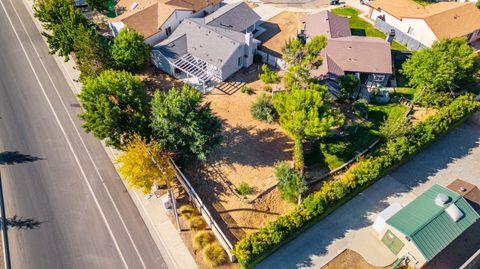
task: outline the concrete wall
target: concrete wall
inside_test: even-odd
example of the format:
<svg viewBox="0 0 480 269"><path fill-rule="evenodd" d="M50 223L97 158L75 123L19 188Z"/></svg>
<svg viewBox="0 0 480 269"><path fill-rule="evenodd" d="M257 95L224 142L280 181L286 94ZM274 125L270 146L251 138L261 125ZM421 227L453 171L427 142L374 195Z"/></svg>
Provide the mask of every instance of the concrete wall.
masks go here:
<svg viewBox="0 0 480 269"><path fill-rule="evenodd" d="M430 28L424 20L418 19L405 18L400 20L382 10L373 9L370 16L373 21L379 16L385 16L385 23L389 24L397 29L428 47L430 47L437 38L433 33ZM410 34L408 33L409 27L413 27L413 32Z"/></svg>

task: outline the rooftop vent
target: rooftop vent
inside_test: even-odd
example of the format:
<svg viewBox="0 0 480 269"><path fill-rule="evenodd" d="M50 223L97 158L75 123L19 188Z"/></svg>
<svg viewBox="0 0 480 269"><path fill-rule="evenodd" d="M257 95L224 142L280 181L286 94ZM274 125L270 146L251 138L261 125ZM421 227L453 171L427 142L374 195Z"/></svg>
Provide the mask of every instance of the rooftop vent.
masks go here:
<svg viewBox="0 0 480 269"><path fill-rule="evenodd" d="M453 204L446 208L445 211L451 218L454 222L456 222L464 216L463 212L454 204Z"/></svg>
<svg viewBox="0 0 480 269"><path fill-rule="evenodd" d="M459 189L459 192L464 192L468 190L464 187L462 185Z"/></svg>
<svg viewBox="0 0 480 269"><path fill-rule="evenodd" d="M138 3L136 2L135 2L131 5L130 10L133 10L138 7Z"/></svg>
<svg viewBox="0 0 480 269"><path fill-rule="evenodd" d="M435 199L436 204L440 206L442 206L446 204L450 199L448 195L447 197L447 195L443 193L439 193L439 195L438 193Z"/></svg>

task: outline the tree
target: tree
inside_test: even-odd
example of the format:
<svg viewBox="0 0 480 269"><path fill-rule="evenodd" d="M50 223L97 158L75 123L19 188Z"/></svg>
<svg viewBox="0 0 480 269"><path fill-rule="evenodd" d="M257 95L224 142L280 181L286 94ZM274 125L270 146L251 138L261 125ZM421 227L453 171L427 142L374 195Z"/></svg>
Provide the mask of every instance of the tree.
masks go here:
<svg viewBox="0 0 480 269"><path fill-rule="evenodd" d="M344 100L351 99L353 94L354 94L355 89L357 89L360 84L360 81L355 75L349 74L346 75L339 78L340 94L340 99Z"/></svg>
<svg viewBox="0 0 480 269"><path fill-rule="evenodd" d="M144 37L139 33L134 30L129 28L126 28L121 30L115 39L113 44L111 53L117 67L124 70L134 71L143 68L144 64L149 60L150 56L150 46L144 42Z"/></svg>
<svg viewBox="0 0 480 269"><path fill-rule="evenodd" d="M112 65L109 52L109 43L93 29L80 26L77 31L77 35L73 46L77 60L76 62L81 73L80 77L83 81L87 77L96 77L102 72L106 70Z"/></svg>
<svg viewBox="0 0 480 269"><path fill-rule="evenodd" d="M74 7L72 0L37 0L34 5L34 16L41 22L43 26L48 32L41 32L46 38L51 54L57 54L64 57L66 61L69 59L68 55L74 51L74 45L77 34L77 30L81 27L86 28L92 28L93 24L83 16L82 12Z"/></svg>
<svg viewBox="0 0 480 269"><path fill-rule="evenodd" d="M261 68L263 72L259 76L260 80L265 83L268 84L274 83L278 82L279 78L278 74L274 71L269 68L266 64L263 64Z"/></svg>
<svg viewBox="0 0 480 269"><path fill-rule="evenodd" d="M401 72L408 78L410 87L427 87L438 92L452 91L456 91L456 85L463 80L469 80L473 78L473 74L478 71L478 66L476 63L476 56L473 49L468 44L466 38L455 38L451 39L446 39L434 42L431 48L427 48L414 52L410 58L403 64Z"/></svg>
<svg viewBox="0 0 480 269"><path fill-rule="evenodd" d="M343 120L337 111L332 109L329 105L324 102L325 91L314 91L307 88L302 90L293 90L289 92L286 91L276 94L273 99L273 104L279 116L279 121L282 128L295 140L294 149L294 164L295 168L303 173L304 165L304 161L302 141L306 138L318 138L327 134L330 128L342 124Z"/></svg>
<svg viewBox="0 0 480 269"><path fill-rule="evenodd" d="M152 103L152 121L151 126L155 137L160 147L177 154L184 159L192 159L205 160L210 151L221 142L221 136L220 134L222 125L220 120L212 114L210 103L203 103L203 94L196 89L188 85L184 85L182 90L172 89L167 93L158 91L154 95Z"/></svg>
<svg viewBox="0 0 480 269"><path fill-rule="evenodd" d="M83 87L79 97L85 110L79 117L86 122L83 125L87 132L91 132L97 137L101 139L106 139L107 144L119 148L126 144L137 134L144 138L149 137L150 132L148 126L149 121L147 115L148 111L147 98L146 92L142 83L137 77L125 71L120 71L109 70L102 72L97 78L86 78Z"/></svg>
<svg viewBox="0 0 480 269"><path fill-rule="evenodd" d="M361 99L356 100L352 105L354 112L357 116L362 117L366 119L368 119L368 115L369 111L368 103L365 99L361 98Z"/></svg>
<svg viewBox="0 0 480 269"><path fill-rule="evenodd" d="M389 140L397 137L402 136L409 132L412 126L412 124L409 118L404 116L403 114L391 114L385 121L380 128L380 133L381 135L384 139Z"/></svg>
<svg viewBox="0 0 480 269"><path fill-rule="evenodd" d="M477 1L476 3L476 7L480 9L480 1Z"/></svg>
<svg viewBox="0 0 480 269"><path fill-rule="evenodd" d="M175 172L169 161L170 156L167 152L163 151L152 142L147 143L137 136L125 147L125 151L121 153L117 161L121 165L119 169L120 174L124 177L132 188L143 190L144 193L149 193L154 185L164 185L166 180L172 180L175 176ZM149 150L150 152L163 171L156 166L148 153Z"/></svg>
<svg viewBox="0 0 480 269"><path fill-rule="evenodd" d="M291 168L287 162L281 162L276 165L275 170L275 175L278 181L278 188L282 197L283 198L291 202L296 202L296 200L299 205L301 202L301 197L308 189L307 184L303 175L297 171Z"/></svg>
<svg viewBox="0 0 480 269"><path fill-rule="evenodd" d="M107 0L86 0L86 1L88 5L91 9L94 9L100 12L102 12L108 10L108 5L109 1Z"/></svg>

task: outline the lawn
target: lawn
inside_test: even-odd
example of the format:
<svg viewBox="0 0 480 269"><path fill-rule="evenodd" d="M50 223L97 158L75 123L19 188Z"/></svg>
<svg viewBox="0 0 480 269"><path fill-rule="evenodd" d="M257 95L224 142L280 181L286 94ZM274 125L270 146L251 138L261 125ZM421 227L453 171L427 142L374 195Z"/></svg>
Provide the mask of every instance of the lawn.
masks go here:
<svg viewBox="0 0 480 269"><path fill-rule="evenodd" d="M330 171L340 166L354 157L369 146L380 137L379 133L379 129L383 122L391 115L401 114L405 112L407 108L401 104L395 103L387 104L369 104L369 109L368 120L348 127L340 134L333 134L314 142L312 146L312 151L305 155L306 166L312 166L319 165L323 168Z"/></svg>
<svg viewBox="0 0 480 269"><path fill-rule="evenodd" d="M378 37L384 39L386 38L386 35L382 32L378 30L371 24L363 19L359 17L359 11L356 9L348 7L340 7L330 10L335 14L341 16L349 17L349 23L351 30L352 34L358 36L365 36ZM395 41L394 41L391 46L393 50L408 50L406 47Z"/></svg>

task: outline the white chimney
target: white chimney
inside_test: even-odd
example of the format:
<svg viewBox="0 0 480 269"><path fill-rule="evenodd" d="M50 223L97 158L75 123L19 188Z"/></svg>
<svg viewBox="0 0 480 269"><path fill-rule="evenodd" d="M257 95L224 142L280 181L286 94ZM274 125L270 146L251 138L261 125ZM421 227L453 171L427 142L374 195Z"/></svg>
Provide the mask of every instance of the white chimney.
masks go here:
<svg viewBox="0 0 480 269"><path fill-rule="evenodd" d="M246 33L245 34L245 42L247 46L250 46L252 44L253 40L253 34L249 32L248 32Z"/></svg>

